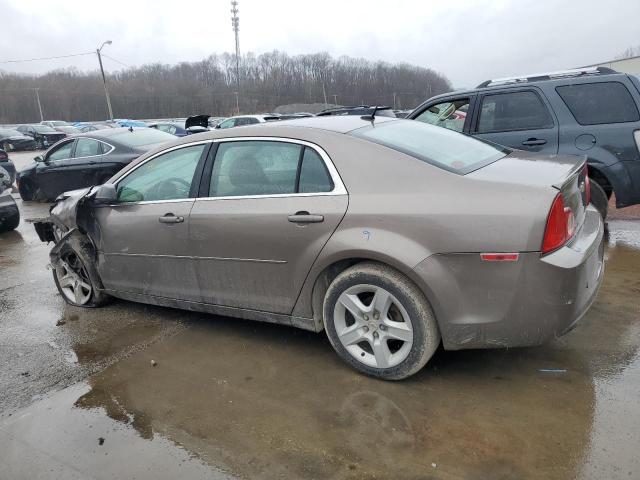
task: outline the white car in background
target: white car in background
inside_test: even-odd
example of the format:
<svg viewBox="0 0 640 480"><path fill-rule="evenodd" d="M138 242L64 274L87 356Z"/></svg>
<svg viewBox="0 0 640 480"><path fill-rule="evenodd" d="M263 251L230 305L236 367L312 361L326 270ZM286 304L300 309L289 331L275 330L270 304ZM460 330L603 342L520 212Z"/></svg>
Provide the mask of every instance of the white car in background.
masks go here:
<svg viewBox="0 0 640 480"><path fill-rule="evenodd" d="M271 121L279 120L279 117L275 115L241 115L239 116L229 117L214 127L217 129L223 129L236 127L240 126L251 125L261 123L265 123Z"/></svg>

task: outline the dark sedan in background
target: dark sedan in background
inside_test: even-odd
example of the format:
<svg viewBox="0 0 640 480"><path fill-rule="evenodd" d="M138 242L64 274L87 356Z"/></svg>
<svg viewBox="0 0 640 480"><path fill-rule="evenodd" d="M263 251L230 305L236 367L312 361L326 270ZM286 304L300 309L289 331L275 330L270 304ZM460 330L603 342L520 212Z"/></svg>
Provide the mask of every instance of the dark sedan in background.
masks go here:
<svg viewBox="0 0 640 480"><path fill-rule="evenodd" d="M95 131L77 135L59 142L42 155L35 158L34 162L16 174L19 193L23 200L38 200L45 201L54 199L63 192L103 183L121 169L137 157L161 144L176 139L173 135L153 129L143 128L114 128Z"/></svg>
<svg viewBox="0 0 640 480"><path fill-rule="evenodd" d="M13 129L0 129L0 146L4 151L23 150L28 150L35 149L35 141L33 138Z"/></svg>
<svg viewBox="0 0 640 480"><path fill-rule="evenodd" d="M57 142L66 137L66 134L58 131L47 125L35 124L29 125L20 125L16 130L21 133L34 139L36 149L45 149Z"/></svg>

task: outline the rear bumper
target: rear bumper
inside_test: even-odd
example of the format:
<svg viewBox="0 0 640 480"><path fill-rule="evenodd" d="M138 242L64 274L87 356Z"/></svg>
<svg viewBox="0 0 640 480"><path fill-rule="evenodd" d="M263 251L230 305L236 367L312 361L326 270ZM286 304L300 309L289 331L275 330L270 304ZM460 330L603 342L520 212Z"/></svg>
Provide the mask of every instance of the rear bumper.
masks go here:
<svg viewBox="0 0 640 480"><path fill-rule="evenodd" d="M521 253L517 262L483 262L478 253L434 255L422 262L414 269L434 309L446 349L530 346L538 345L549 339L560 336L569 331L586 312L595 299L603 278L604 228L600 215L593 207L588 207L582 229L570 244L546 256L535 252Z"/></svg>

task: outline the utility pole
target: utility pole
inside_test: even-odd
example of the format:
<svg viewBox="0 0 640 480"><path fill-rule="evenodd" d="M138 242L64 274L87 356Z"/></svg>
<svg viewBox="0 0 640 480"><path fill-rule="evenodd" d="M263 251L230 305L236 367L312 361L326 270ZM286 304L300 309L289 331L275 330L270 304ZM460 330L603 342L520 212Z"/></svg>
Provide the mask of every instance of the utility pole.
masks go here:
<svg viewBox="0 0 640 480"><path fill-rule="evenodd" d="M325 107L326 109L328 105L326 92L325 87L324 81L322 84L323 94Z"/></svg>
<svg viewBox="0 0 640 480"><path fill-rule="evenodd" d="M237 7L239 1L233 0L231 2L232 9L231 7L232 18L231 16L233 30L235 35L235 50L236 72L236 81L237 91L235 92L236 98L237 110L237 114L240 114L239 105L240 77L239 76L239 59L240 55L239 38L239 18L238 13L239 11Z"/></svg>
<svg viewBox="0 0 640 480"><path fill-rule="evenodd" d="M394 92L393 95L393 109L396 110L396 92Z"/></svg>
<svg viewBox="0 0 640 480"><path fill-rule="evenodd" d="M34 88L34 89L36 96L37 103L39 110L40 117L41 121L44 121L43 111L42 108L39 95L39 88Z"/></svg>
<svg viewBox="0 0 640 480"><path fill-rule="evenodd" d="M112 44L111 40L103 42L100 48L97 48L96 51L98 57L105 93L108 110L110 120L113 121L113 113L109 95L107 87L105 74L104 72L103 65L101 57L101 51L104 46Z"/></svg>
<svg viewBox="0 0 640 480"><path fill-rule="evenodd" d="M337 94L333 94L332 96L334 97L334 105L338 105L337 100Z"/></svg>

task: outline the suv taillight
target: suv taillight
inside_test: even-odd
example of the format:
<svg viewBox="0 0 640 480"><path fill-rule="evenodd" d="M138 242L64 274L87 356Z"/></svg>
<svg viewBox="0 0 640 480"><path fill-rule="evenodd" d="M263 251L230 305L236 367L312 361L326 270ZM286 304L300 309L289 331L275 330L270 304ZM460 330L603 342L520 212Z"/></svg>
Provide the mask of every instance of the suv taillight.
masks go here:
<svg viewBox="0 0 640 480"><path fill-rule="evenodd" d="M558 194L554 200L548 216L542 246L542 253L546 254L558 249L568 242L574 235L576 226L575 217L572 210L564 205L562 194Z"/></svg>

